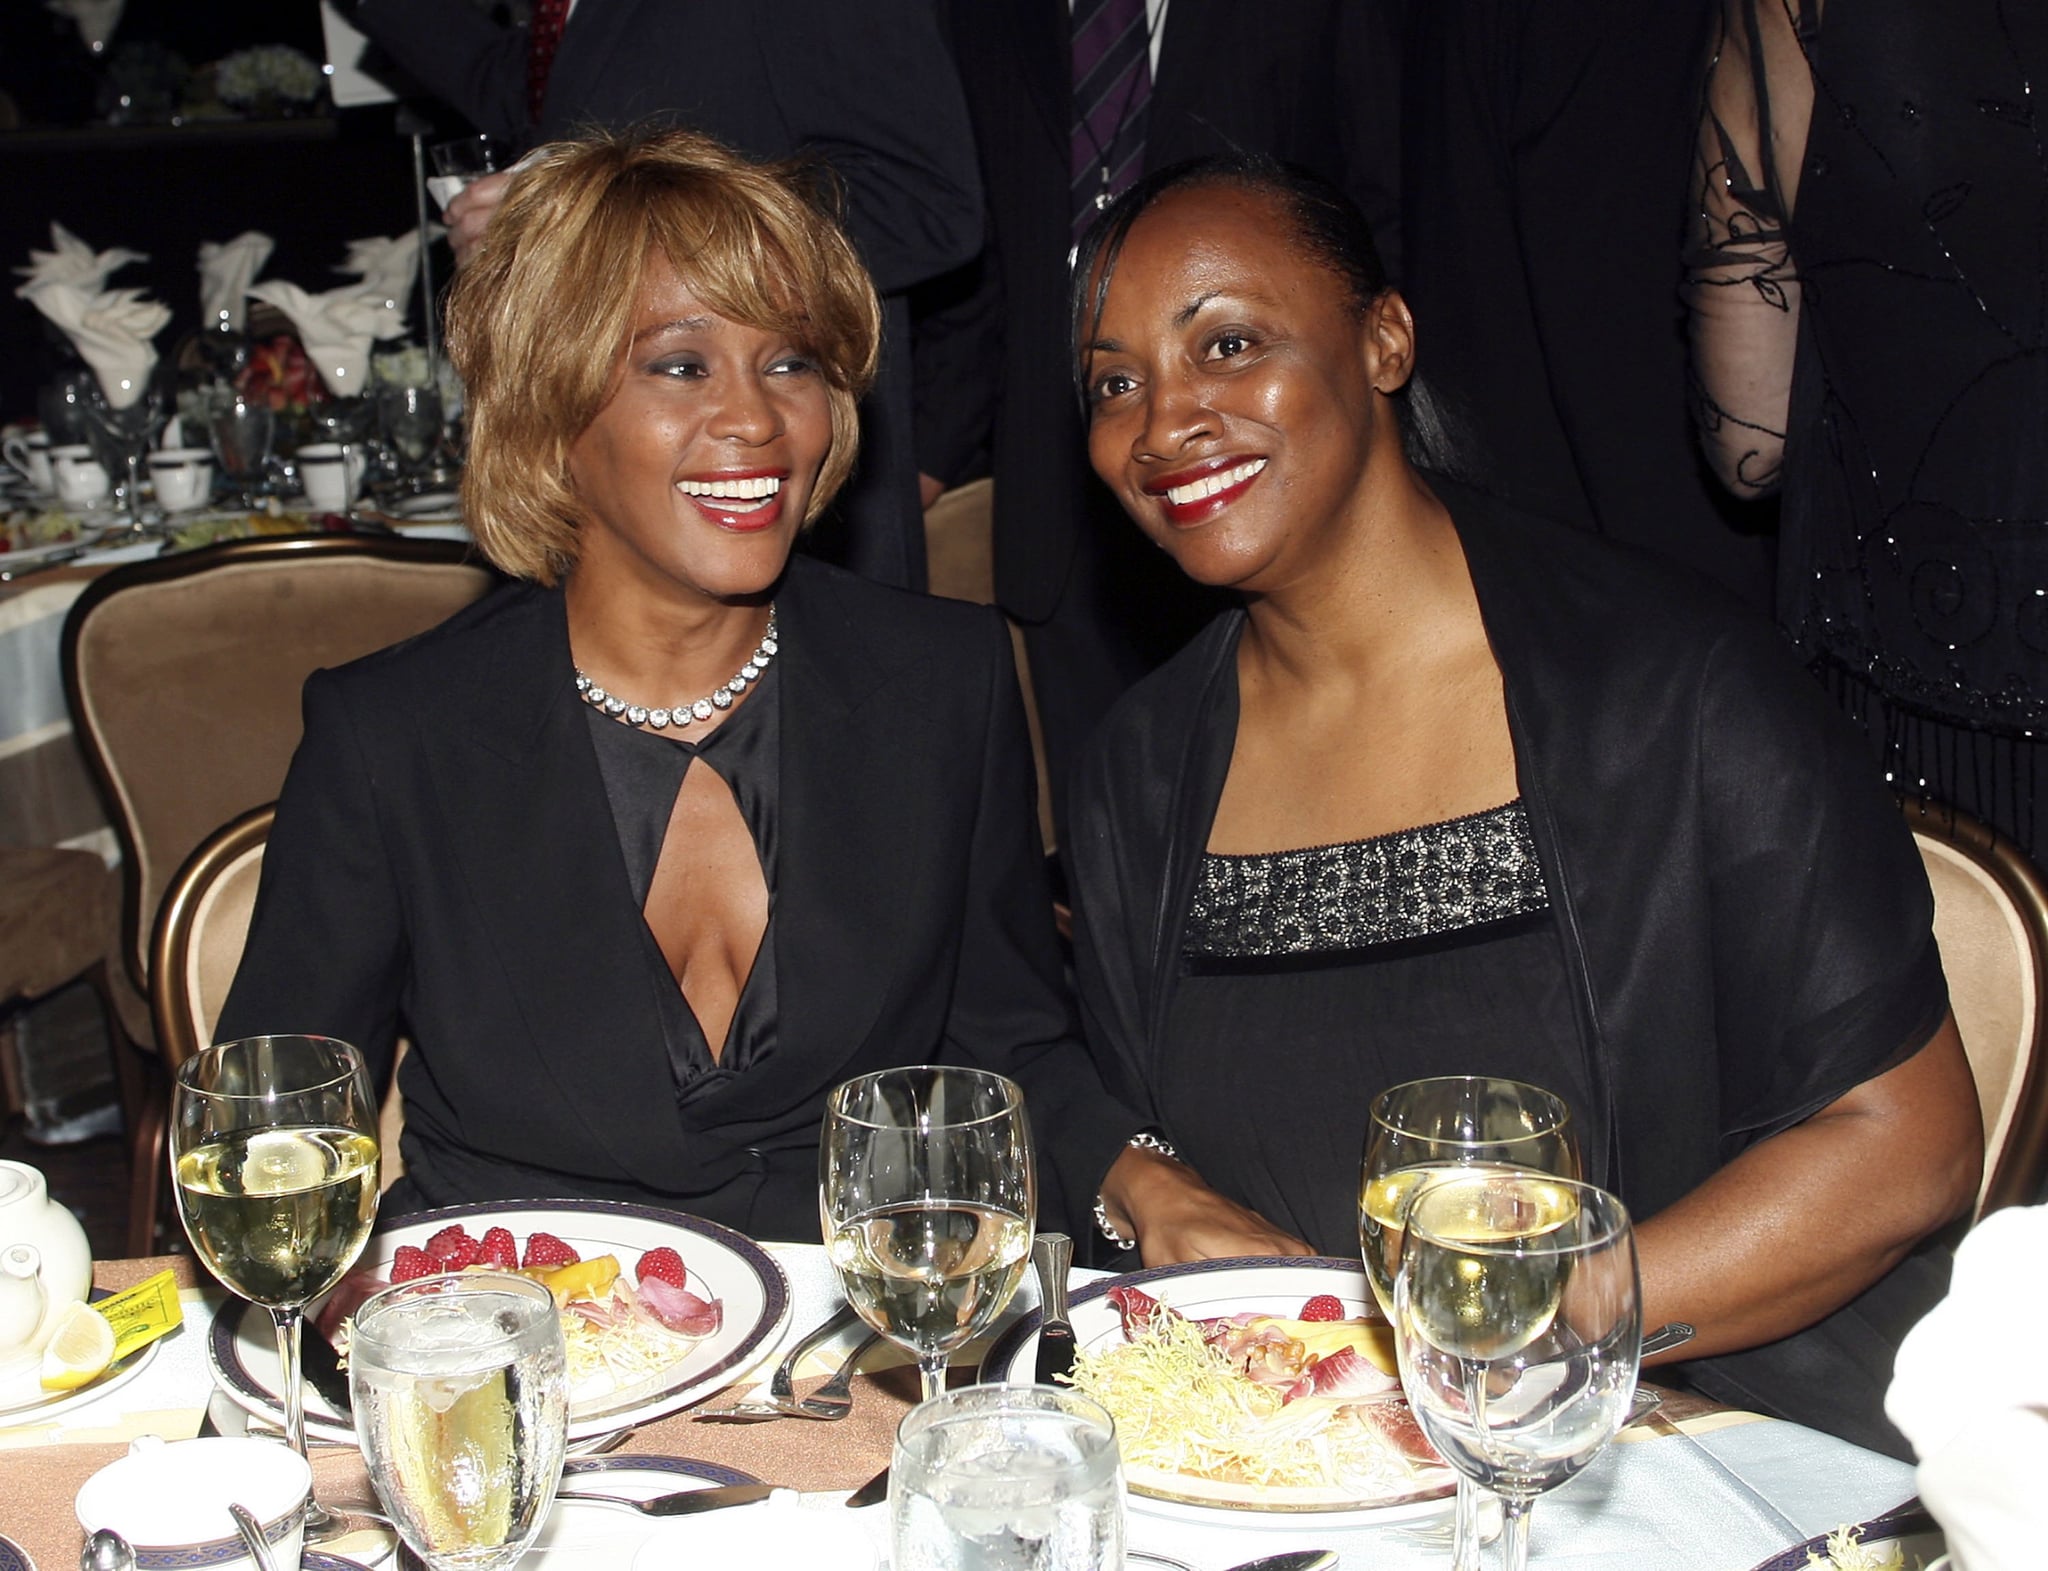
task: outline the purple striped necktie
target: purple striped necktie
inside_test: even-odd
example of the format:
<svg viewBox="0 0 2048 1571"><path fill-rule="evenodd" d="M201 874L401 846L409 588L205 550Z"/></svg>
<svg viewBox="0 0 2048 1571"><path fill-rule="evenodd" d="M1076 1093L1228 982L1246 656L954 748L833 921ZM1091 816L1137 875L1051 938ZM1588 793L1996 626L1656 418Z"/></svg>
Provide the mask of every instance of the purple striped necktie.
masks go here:
<svg viewBox="0 0 2048 1571"><path fill-rule="evenodd" d="M1070 189L1074 238L1078 242L1106 201L1132 184L1142 166L1151 82L1146 0L1074 0L1071 16L1074 119L1071 138Z"/></svg>

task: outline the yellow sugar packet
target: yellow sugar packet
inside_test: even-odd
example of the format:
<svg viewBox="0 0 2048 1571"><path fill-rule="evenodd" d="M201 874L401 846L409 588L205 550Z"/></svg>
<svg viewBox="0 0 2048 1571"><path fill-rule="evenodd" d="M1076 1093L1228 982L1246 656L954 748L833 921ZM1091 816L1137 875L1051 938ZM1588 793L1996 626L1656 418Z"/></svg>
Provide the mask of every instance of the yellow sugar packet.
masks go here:
<svg viewBox="0 0 2048 1571"><path fill-rule="evenodd" d="M168 1268L123 1291L92 1304L109 1323L115 1333L115 1359L123 1358L181 1325L182 1309L175 1273Z"/></svg>

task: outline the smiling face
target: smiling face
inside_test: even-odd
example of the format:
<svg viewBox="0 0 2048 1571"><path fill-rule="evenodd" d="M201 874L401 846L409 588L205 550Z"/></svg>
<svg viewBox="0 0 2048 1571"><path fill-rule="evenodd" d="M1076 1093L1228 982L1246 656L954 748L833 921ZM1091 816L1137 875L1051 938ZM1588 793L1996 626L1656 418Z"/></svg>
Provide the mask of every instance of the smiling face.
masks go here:
<svg viewBox="0 0 2048 1571"><path fill-rule="evenodd" d="M1137 217L1117 257L1101 315L1082 335L1092 465L1146 533L1199 582L1264 592L1318 569L1362 503L1373 464L1400 464L1398 428L1386 397L1407 375L1406 309L1389 293L1363 311L1336 270L1305 254L1282 202L1262 192L1217 183L1171 191Z"/></svg>
<svg viewBox="0 0 2048 1571"><path fill-rule="evenodd" d="M568 476L580 508L578 575L616 575L667 592L724 600L760 595L779 578L810 503L833 438L830 400L822 373L801 345L780 333L734 322L700 302L659 250L648 256L628 341L612 391L602 409L568 449Z"/></svg>

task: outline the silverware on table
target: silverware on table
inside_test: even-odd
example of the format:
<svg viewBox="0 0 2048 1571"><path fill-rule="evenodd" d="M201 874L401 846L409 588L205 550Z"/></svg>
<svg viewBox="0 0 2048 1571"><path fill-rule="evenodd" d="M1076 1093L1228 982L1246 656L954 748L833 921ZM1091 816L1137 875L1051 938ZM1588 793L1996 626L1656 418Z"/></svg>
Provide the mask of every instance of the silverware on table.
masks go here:
<svg viewBox="0 0 2048 1571"><path fill-rule="evenodd" d="M887 1499L889 1486L889 1469L885 1466L881 1471L850 1494L844 1505L850 1508L863 1508L878 1504Z"/></svg>
<svg viewBox="0 0 2048 1571"><path fill-rule="evenodd" d="M1646 1359L1689 1342L1697 1334L1693 1324L1682 1322L1671 1322L1660 1326L1644 1334L1641 1343L1641 1356Z"/></svg>
<svg viewBox="0 0 2048 1571"><path fill-rule="evenodd" d="M1038 1273L1038 1356L1034 1371L1040 1386L1064 1382L1074 1371L1074 1328L1067 1318L1067 1273L1074 1265L1074 1241L1064 1233L1041 1233L1031 1243L1031 1268Z"/></svg>
<svg viewBox="0 0 2048 1571"><path fill-rule="evenodd" d="M1327 1548L1286 1552L1260 1557L1234 1565L1228 1571L1323 1571L1337 1564L1337 1554ZM1150 1551L1134 1549L1126 1551L1126 1565L1150 1565L1164 1568L1168 1571L1194 1571L1187 1563L1173 1557Z"/></svg>
<svg viewBox="0 0 2048 1571"><path fill-rule="evenodd" d="M771 1375L768 1400L743 1399L723 1408L698 1410L690 1415L694 1420L718 1422L755 1422L784 1417L817 1417L825 1415L803 1411L796 1402L793 1383L795 1368L808 1353L829 1340L859 1318L850 1304L844 1304L834 1314L800 1340L779 1363Z"/></svg>
<svg viewBox="0 0 2048 1571"><path fill-rule="evenodd" d="M136 1560L131 1547L119 1533L107 1528L93 1530L80 1556L80 1571L134 1571Z"/></svg>
<svg viewBox="0 0 2048 1571"><path fill-rule="evenodd" d="M861 1360L882 1338L880 1333L870 1331L845 1358L826 1384L796 1401L793 1407L805 1416L831 1421L847 1417L852 1407L851 1382Z"/></svg>
<svg viewBox="0 0 2048 1571"><path fill-rule="evenodd" d="M774 1493L778 1486L766 1484L720 1485L704 1490L678 1492L642 1499L580 1490L558 1489L555 1498L617 1505L654 1517L667 1517L693 1514L762 1500Z"/></svg>
<svg viewBox="0 0 2048 1571"><path fill-rule="evenodd" d="M260 1523L246 1507L238 1503L230 1503L228 1509L258 1571L276 1571L276 1564Z"/></svg>

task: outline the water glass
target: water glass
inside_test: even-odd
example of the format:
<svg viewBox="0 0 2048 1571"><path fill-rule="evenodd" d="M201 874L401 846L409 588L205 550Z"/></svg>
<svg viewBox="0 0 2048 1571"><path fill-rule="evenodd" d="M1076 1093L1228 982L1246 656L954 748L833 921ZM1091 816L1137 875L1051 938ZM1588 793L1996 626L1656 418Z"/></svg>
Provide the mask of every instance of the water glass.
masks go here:
<svg viewBox="0 0 2048 1571"><path fill-rule="evenodd" d="M218 396L210 406L208 430L224 476L240 493L246 506L266 488L276 433L277 415L267 404L230 392Z"/></svg>
<svg viewBox="0 0 2048 1571"><path fill-rule="evenodd" d="M436 143L427 150L435 173L427 182L429 192L443 209L470 183L505 166L506 153L503 145L487 135L478 134Z"/></svg>
<svg viewBox="0 0 2048 1571"><path fill-rule="evenodd" d="M894 1571L1091 1571L1123 1564L1124 1524L1123 1482L1113 1420L1097 1403L1071 1390L1054 1386L998 1385L962 1388L921 1404L903 1418L890 1460L891 1562Z"/></svg>
<svg viewBox="0 0 2048 1571"><path fill-rule="evenodd" d="M1567 1481L1590 1463L1624 1424L1637 1381L1641 1336L1638 1264L1630 1219L1620 1200L1592 1186L1530 1171L1501 1170L1445 1179L1421 1189L1409 1207L1393 1315L1404 1390L1423 1434L1455 1470L1499 1495L1504 1505L1504 1571L1526 1571L1529 1508L1536 1496Z"/></svg>
<svg viewBox="0 0 2048 1571"><path fill-rule="evenodd" d="M568 1402L564 1340L552 1295L544 1285L526 1278L489 1271L418 1278L376 1294L356 1312L350 1343L351 1398L359 1440L373 1487L407 1546L434 1571L497 1571L516 1562L534 1541L554 1497L565 1457Z"/></svg>

